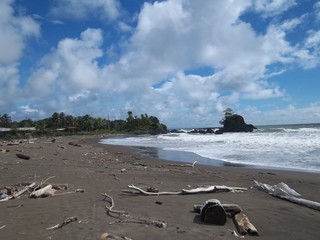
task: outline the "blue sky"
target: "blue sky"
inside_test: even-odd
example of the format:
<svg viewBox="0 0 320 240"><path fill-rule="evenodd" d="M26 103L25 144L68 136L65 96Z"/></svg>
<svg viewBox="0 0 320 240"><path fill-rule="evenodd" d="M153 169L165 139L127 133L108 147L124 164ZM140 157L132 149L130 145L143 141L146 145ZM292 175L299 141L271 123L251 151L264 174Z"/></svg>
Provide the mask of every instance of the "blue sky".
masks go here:
<svg viewBox="0 0 320 240"><path fill-rule="evenodd" d="M55 111L78 116L86 114L113 119L125 118L129 110L138 115L145 113L156 116L169 127L198 127L217 126L225 108L229 107L245 117L246 121L255 125L290 123L320 123L320 0L225 0L204 0L200 1L186 0L148 1L136 0L0 0L0 114L8 113L14 120L29 118L36 119L48 117Z"/></svg>

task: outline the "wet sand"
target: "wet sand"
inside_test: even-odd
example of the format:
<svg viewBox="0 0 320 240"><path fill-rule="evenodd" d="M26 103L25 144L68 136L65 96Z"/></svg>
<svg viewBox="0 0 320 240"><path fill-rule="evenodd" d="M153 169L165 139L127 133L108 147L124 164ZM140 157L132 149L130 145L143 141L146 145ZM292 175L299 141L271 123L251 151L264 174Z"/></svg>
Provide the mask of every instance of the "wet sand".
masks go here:
<svg viewBox="0 0 320 240"><path fill-rule="evenodd" d="M320 212L273 197L263 192L251 189L254 180L273 185L283 181L301 194L303 198L320 202L319 188L320 184L320 173L295 172L237 167L210 167L198 164L193 167L172 166L174 162L157 159L127 147L98 144L99 136L75 136L55 138L55 143L46 138L35 139L33 143L26 143L10 146L0 146L10 152L0 152L0 189L16 184L36 182L38 184L51 177L46 183L59 184L68 184L69 189L56 191L56 196L37 199L28 198L29 192L16 199L0 202L0 239L99 239L101 234L105 232L133 239L238 239L230 232L236 229L230 217L224 226L205 224L201 221L199 215L193 212L193 204L203 204L208 199L218 199L223 203L234 203L241 207L259 232L260 236L244 236L251 239L319 239L318 232L320 228ZM248 188L246 192L238 193L225 192L188 195L145 196L125 194L121 190L127 188L130 183L145 190L150 186L163 191L178 191L199 186L222 185ZM150 218L167 222L167 227L163 228L137 223L111 223L119 220L106 214L105 207L110 205L104 200L103 192L114 198L114 210L122 210L137 218ZM67 218L75 215L78 220L56 230L45 229L62 222ZM18 158L15 153L22 153L31 157L28 161ZM82 188L85 192L57 195L66 192L75 191ZM80 147L69 145L69 142L79 143ZM192 162L189 158L185 162Z"/></svg>

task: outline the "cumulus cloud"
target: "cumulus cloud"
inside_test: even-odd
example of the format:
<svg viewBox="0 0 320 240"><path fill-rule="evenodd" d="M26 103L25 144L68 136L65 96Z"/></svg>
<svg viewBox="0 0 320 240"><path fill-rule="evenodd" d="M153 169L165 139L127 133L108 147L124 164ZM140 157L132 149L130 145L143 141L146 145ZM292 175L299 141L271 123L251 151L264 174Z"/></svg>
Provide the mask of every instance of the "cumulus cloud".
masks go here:
<svg viewBox="0 0 320 240"><path fill-rule="evenodd" d="M22 56L23 51L26 46L26 41L28 37L40 37L40 27L38 23L34 21L31 17L27 16L16 16L12 5L14 1L12 0L4 0L0 2L0 29L1 33L0 44L0 64L9 64L18 61Z"/></svg>
<svg viewBox="0 0 320 240"><path fill-rule="evenodd" d="M31 75L29 82L30 88L34 91L40 92L39 93L38 97L42 97L49 94L53 94L61 92L64 93L71 93L87 89L97 88L101 85L100 78L100 69L97 60L104 54L100 47L103 41L101 29L86 29L81 35L79 39L72 39L68 38L61 40L58 44L57 48L47 55L43 57L37 70Z"/></svg>
<svg viewBox="0 0 320 240"><path fill-rule="evenodd" d="M23 56L23 53L27 45L28 38L36 38L40 37L40 26L33 18L23 15L17 15L12 6L14 2L13 0L4 0L0 2L0 31L1 33L0 42L0 94L1 98L0 103L0 111L10 112L14 107L12 99L16 98L17 100L19 93L19 85L20 81L19 76L19 65L20 61Z"/></svg>
<svg viewBox="0 0 320 240"><path fill-rule="evenodd" d="M51 15L66 18L85 19L93 16L106 20L104 19L110 20L114 20L118 18L120 14L120 2L116 0L80 0L82 1L74 0L57 0L51 10Z"/></svg>
<svg viewBox="0 0 320 240"><path fill-rule="evenodd" d="M267 17L278 15L298 4L293 0L265 0L219 1L203 0L201 4L191 0L176 0L145 2L137 17L137 24L135 28L129 26L119 18L121 13L119 2L114 0L104 1L100 0L90 1L58 0L50 12L55 16L72 17L78 19L85 19L90 15L111 20L120 20L115 24L120 31L130 35L124 42L122 49L115 49L121 55L109 61L105 61L114 46L104 46L103 29L88 28L83 30L77 38L63 38L34 66L34 70L21 92L31 102L37 102L35 105L25 104L24 106L37 106L37 108L24 108L24 110L43 109L49 114L55 111L65 111L72 114L97 113L104 114L108 112L119 117L121 111L131 110L157 115L164 121L177 126L202 119L204 124L213 121L219 111L238 104L241 99L266 99L282 97L285 93L283 89L269 79L286 71L289 65L298 65L307 68L318 66L319 32L309 31L302 45L290 42L287 36L298 28L307 16L300 16L280 21L273 21L266 26L266 32L257 33L250 22L246 22L240 17L253 9ZM11 55L15 61L20 58L27 36L39 36L32 18L22 24L16 24L9 28L9 23L3 24L9 29L21 30L20 34L13 31L17 41L12 40L18 48ZM0 73L12 79L11 83L17 87L17 65L11 65L12 68L0 69ZM196 70L204 67L211 70L206 76L195 74Z"/></svg>

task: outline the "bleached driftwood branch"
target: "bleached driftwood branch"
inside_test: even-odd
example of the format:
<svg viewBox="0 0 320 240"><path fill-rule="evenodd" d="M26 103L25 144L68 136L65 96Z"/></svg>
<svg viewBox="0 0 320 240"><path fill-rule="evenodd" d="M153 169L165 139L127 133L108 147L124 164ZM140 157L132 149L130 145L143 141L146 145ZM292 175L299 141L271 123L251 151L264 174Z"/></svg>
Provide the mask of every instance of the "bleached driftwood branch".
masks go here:
<svg viewBox="0 0 320 240"><path fill-rule="evenodd" d="M185 195L189 194L206 193L228 192L240 192L245 191L248 189L246 188L235 187L219 186L215 186L201 187L193 189L182 189L181 191L171 192L151 192L145 191L133 185L128 185L128 188L136 190L137 191L126 190L122 190L122 192L133 194L140 194L148 196L168 195Z"/></svg>
<svg viewBox="0 0 320 240"><path fill-rule="evenodd" d="M195 161L191 164L169 164L169 166L186 167L194 167L197 162L198 161Z"/></svg>
<svg viewBox="0 0 320 240"><path fill-rule="evenodd" d="M29 185L25 187L21 190L18 192L14 194L13 193L13 198L17 198L18 197L30 189L36 186L36 183L34 182Z"/></svg>
<svg viewBox="0 0 320 240"><path fill-rule="evenodd" d="M287 184L284 183L280 183L272 186L268 184L264 184L260 182L254 181L254 187L255 189L263 191L275 197L283 199L306 207L320 211L320 203L302 198L300 198L301 195L294 190L290 188Z"/></svg>
<svg viewBox="0 0 320 240"><path fill-rule="evenodd" d="M165 228L167 225L167 223L163 221L147 218L139 218L130 216L130 214L124 211L115 210L113 209L114 205L114 201L112 197L105 193L101 195L104 196L104 200L108 202L109 202L110 206L106 206L107 212L108 215L119 219L118 221L112 222L109 224L120 223L138 223L148 225L152 225L161 228ZM115 213L118 216L114 216Z"/></svg>
<svg viewBox="0 0 320 240"><path fill-rule="evenodd" d="M77 217L75 216L71 217L70 217L65 220L61 223L53 226L51 227L45 228L48 230L55 230L61 228L66 225L72 222L77 221Z"/></svg>

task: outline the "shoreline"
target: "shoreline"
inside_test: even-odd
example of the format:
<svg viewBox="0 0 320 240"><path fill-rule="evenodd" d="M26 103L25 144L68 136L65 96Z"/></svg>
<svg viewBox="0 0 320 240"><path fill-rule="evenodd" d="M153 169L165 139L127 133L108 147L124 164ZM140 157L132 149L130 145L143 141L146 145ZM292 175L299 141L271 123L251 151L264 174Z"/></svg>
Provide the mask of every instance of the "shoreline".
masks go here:
<svg viewBox="0 0 320 240"><path fill-rule="evenodd" d="M293 240L307 239L314 240L318 239L320 212L315 210L276 198L265 193L251 188L254 180L272 185L284 182L308 200L320 202L319 191L320 181L319 174L313 173L233 167L216 167L197 164L193 167L182 167L180 162L157 159L141 153L129 147L103 144L98 142L103 136L72 136L68 137L46 138L34 139L33 143L0 147L9 152L0 152L0 188L20 183L42 182L49 178L48 183L68 184L69 190L58 190L58 194L83 188L83 193L65 194L39 199L30 199L27 193L16 199L0 202L0 239L31 239L35 240L46 239L99 239L102 233L106 233L123 236L136 240L141 239L182 239L186 240L197 239L238 239L229 231L237 231L230 217L224 226L206 224L201 221L199 215L193 212L193 204L202 204L209 199L218 199L222 203L239 204L259 232L259 236L244 236L248 239L266 239L281 240L289 237ZM131 184L144 189L153 187L163 191L176 191L193 188L199 186L222 185L247 188L248 190L241 193L232 193L228 192L196 194L181 196L147 196L126 194L121 191ZM129 212L131 216L161 220L167 222L167 228L162 228L134 223L114 223L117 219L106 214L107 202L103 200L102 192L114 197L114 210ZM45 229L63 221L70 216L76 216L78 220L54 231ZM15 153L23 153L30 156L30 160L20 160ZM80 146L69 145L77 142Z"/></svg>
<svg viewBox="0 0 320 240"><path fill-rule="evenodd" d="M220 160L204 157L193 152L173 150L167 150L155 147L132 146L122 145L117 145L99 142L99 144L115 146L127 148L132 149L133 152L136 152L136 154L142 154L147 156L145 157L149 157L165 161L172 161L180 163L187 163L191 164L196 161L198 165L203 165L211 167L233 167L253 169L268 170L273 170L295 172L316 173L320 173L320 170L305 169L277 167L261 165L257 165L251 164L253 165L242 163L237 163Z"/></svg>

